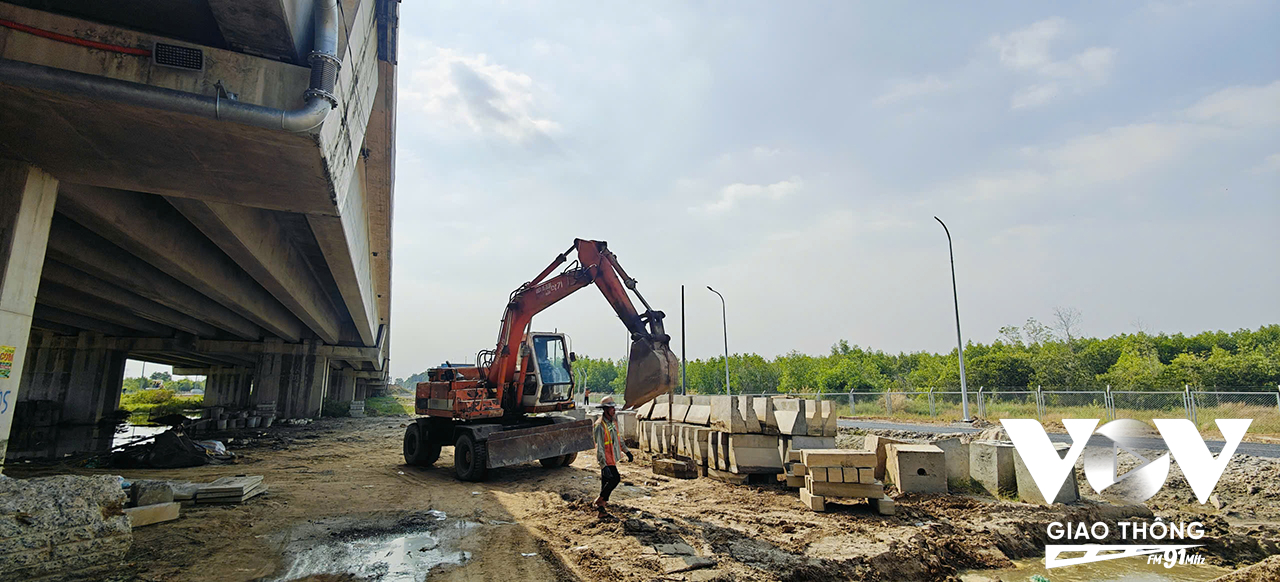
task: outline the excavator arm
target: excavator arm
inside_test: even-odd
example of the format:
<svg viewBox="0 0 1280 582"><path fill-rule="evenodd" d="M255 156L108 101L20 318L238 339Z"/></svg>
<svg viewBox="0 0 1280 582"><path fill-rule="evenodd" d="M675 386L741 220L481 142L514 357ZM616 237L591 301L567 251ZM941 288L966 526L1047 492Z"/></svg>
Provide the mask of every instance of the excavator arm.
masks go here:
<svg viewBox="0 0 1280 582"><path fill-rule="evenodd" d="M634 408L671 389L678 381L678 360L669 347L670 338L663 329L663 313L652 309L636 289L636 281L627 275L603 241L575 239L573 246L559 256L536 277L513 292L504 313L492 364L488 367L488 380L499 389L499 401L504 385L519 385L516 368L520 344L533 316L576 291L594 283L614 309L632 336L625 397L627 408ZM547 278L576 251L577 261L558 275ZM643 313L638 312L626 293L628 289L635 293L646 309Z"/></svg>

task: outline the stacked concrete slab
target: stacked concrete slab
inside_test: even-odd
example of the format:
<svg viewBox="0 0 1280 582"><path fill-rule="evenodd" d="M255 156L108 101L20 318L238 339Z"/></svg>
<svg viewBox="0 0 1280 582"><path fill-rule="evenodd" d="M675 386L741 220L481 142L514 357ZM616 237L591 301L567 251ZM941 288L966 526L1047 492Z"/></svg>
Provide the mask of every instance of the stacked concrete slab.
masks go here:
<svg viewBox="0 0 1280 582"><path fill-rule="evenodd" d="M801 451L801 462L788 467L789 471L788 482L798 476L804 476L804 487L800 489L800 500L813 511L824 511L827 498L855 499L868 499L881 514L893 514L893 502L885 496L883 483L875 477L876 455L874 451L839 449L809 449Z"/></svg>

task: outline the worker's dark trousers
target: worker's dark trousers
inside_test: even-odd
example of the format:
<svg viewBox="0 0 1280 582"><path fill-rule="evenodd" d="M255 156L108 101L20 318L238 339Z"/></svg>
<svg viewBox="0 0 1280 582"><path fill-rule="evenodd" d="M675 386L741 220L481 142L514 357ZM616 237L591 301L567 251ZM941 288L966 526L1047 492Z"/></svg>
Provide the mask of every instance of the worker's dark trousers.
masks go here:
<svg viewBox="0 0 1280 582"><path fill-rule="evenodd" d="M605 465L602 469L602 481L600 497L607 502L611 494L620 482L620 475L616 466Z"/></svg>

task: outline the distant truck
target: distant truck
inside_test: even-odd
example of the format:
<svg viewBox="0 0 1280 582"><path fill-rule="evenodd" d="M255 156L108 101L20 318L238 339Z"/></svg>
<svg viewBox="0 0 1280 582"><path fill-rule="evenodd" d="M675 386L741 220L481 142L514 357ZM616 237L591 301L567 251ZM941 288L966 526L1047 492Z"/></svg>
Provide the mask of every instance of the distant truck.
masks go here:
<svg viewBox="0 0 1280 582"><path fill-rule="evenodd" d="M590 420L577 420L561 413L575 408L572 363L576 358L564 334L528 331L533 316L579 289L594 283L604 294L632 335L626 390L626 406L636 407L671 389L678 380L678 360L669 347L670 337L663 331L663 312L652 310L603 241L578 240L530 282L522 285L511 294L503 316L496 349L479 352L475 365L448 364L428 370L428 379L416 385L415 412L421 416L408 426L403 441L404 459L409 465L428 466L436 462L444 446L454 446L454 470L459 479L473 481L484 480L488 470L537 460L547 468L570 465L578 452L594 448ZM576 250L577 261L554 278L545 279ZM647 309L638 314L625 290L630 289Z"/></svg>

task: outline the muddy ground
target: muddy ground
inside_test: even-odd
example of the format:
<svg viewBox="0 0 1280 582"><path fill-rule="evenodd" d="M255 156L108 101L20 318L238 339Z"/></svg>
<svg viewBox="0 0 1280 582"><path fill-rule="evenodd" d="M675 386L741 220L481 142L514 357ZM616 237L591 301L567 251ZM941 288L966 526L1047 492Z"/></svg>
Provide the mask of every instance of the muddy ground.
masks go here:
<svg viewBox="0 0 1280 582"><path fill-rule="evenodd" d="M237 474L264 475L270 492L238 506L184 506L180 520L137 529L133 548L115 578L126 580L345 580L395 578L396 567L430 571L432 580L951 580L960 570L1009 567L1011 559L1043 557L1046 524L1052 521L1112 521L1151 514L1148 508L1095 503L1047 508L974 496L900 496L897 516L881 517L864 504L828 505L829 513L808 512L794 492L773 484L736 486L705 478L685 481L656 476L642 463L621 465L623 484L614 495L611 512L602 516L589 506L600 484L593 454L581 454L572 467L548 470L536 464L496 470L485 483L462 483L453 477L451 449L446 448L435 468L406 467L399 451L406 418L385 418L327 419L305 426L282 426L223 435L240 458L238 464L169 470L85 469L70 461L53 466L9 465L4 472L16 478L62 473L99 474L205 482ZM1196 503L1175 465L1167 487L1148 504L1163 519L1200 520L1209 526L1209 563L1239 568L1280 552L1280 462L1237 455L1217 488L1222 508ZM399 555L415 561L405 564L354 564L362 559L395 561ZM685 572L671 572L691 563L708 566ZM842 434L842 444L857 444L858 436ZM680 557L686 551L707 560Z"/></svg>

